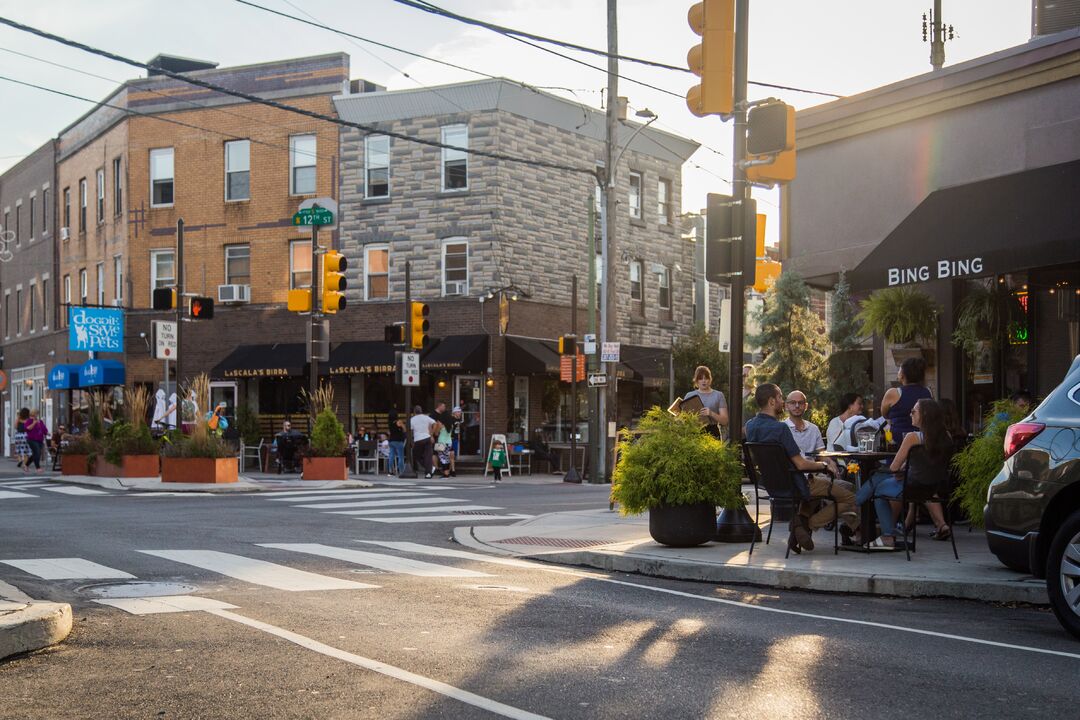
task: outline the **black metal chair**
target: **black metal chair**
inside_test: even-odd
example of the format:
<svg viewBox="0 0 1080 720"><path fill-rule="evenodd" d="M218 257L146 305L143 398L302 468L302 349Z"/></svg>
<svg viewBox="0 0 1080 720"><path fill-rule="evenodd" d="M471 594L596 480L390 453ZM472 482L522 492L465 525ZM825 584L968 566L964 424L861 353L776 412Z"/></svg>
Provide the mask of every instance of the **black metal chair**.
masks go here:
<svg viewBox="0 0 1080 720"><path fill-rule="evenodd" d="M905 517L909 507L928 502L936 502L941 504L945 522L950 530L950 539L955 559L959 560L952 525L950 506L952 481L950 457L946 457L944 462L940 463L933 462L922 445L915 445L910 450L904 470L901 518ZM908 540L908 525L903 522L905 548L907 560L911 561L911 553L916 551L917 522L912 523L910 544Z"/></svg>
<svg viewBox="0 0 1080 720"><path fill-rule="evenodd" d="M758 443L743 441L744 463L749 477L755 487L755 525L759 525L761 487L768 493L771 511L766 543L770 541L777 505L789 507L794 520L800 502L827 500L834 502L834 555L839 553L839 518L838 507L832 495L831 486L827 495L813 495L809 493L804 473L797 469L783 447L777 443ZM789 558L793 528L789 533L785 558ZM757 534L751 542L749 555L752 556Z"/></svg>

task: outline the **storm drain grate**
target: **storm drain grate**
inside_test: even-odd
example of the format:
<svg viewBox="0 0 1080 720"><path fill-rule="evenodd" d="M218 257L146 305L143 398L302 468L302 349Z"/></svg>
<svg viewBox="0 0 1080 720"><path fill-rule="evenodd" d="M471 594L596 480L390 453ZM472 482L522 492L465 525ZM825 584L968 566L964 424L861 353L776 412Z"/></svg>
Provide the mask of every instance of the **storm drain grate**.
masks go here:
<svg viewBox="0 0 1080 720"><path fill-rule="evenodd" d="M519 536L496 541L501 544L514 544L555 547L572 548L583 548L608 544L611 541L603 540L577 539L565 538L555 538L531 536Z"/></svg>
<svg viewBox="0 0 1080 720"><path fill-rule="evenodd" d="M499 514L494 512L476 511L469 511L460 510L456 511L450 511L454 514L458 514L472 516L499 516Z"/></svg>

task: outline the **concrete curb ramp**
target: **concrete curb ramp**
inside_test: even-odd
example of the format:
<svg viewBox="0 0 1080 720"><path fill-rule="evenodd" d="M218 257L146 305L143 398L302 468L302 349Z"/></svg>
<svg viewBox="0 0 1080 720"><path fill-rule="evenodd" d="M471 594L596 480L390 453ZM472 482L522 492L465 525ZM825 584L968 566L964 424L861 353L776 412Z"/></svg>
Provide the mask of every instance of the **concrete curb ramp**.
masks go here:
<svg viewBox="0 0 1080 720"><path fill-rule="evenodd" d="M15 654L38 650L63 641L72 630L72 611L70 605L65 603L39 602L24 603L20 609L0 615L0 658L5 658Z"/></svg>

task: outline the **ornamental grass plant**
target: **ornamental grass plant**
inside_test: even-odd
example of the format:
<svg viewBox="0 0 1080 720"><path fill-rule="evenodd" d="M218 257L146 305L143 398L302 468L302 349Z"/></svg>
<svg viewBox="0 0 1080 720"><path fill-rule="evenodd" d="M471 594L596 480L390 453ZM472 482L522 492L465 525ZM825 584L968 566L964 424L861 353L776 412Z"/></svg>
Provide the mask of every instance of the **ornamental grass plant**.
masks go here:
<svg viewBox="0 0 1080 720"><path fill-rule="evenodd" d="M614 470L611 498L620 505L621 514L639 514L658 506L706 503L727 508L743 507L745 500L740 491L743 471L736 446L718 440L706 432L699 419L691 413L672 415L662 408L654 407L645 414L636 432L622 430L620 437L618 462Z"/></svg>

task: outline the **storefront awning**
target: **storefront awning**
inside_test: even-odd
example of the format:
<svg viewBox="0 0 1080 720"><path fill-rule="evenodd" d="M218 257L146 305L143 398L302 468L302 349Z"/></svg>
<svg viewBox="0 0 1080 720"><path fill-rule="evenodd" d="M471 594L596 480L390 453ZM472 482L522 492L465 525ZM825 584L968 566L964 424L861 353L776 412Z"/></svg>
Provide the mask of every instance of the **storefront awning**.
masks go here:
<svg viewBox="0 0 1080 720"><path fill-rule="evenodd" d="M83 388L97 386L119 386L125 384L125 368L122 362L112 360L89 360L79 367L79 375L78 386Z"/></svg>
<svg viewBox="0 0 1080 720"><path fill-rule="evenodd" d="M421 371L444 370L483 373L487 367L487 351L488 335L473 335L451 336L442 339L421 358Z"/></svg>
<svg viewBox="0 0 1080 720"><path fill-rule="evenodd" d="M532 338L506 336L506 362L507 374L514 375L558 375L560 371L560 361L555 341Z"/></svg>
<svg viewBox="0 0 1080 720"><path fill-rule="evenodd" d="M379 341L352 341L341 343L331 350L329 364L329 374L370 374L393 373L395 364L395 348L387 343Z"/></svg>
<svg viewBox="0 0 1080 720"><path fill-rule="evenodd" d="M49 389L59 390L68 389L76 389L80 387L80 371L82 366L70 364L57 364L49 372L47 384Z"/></svg>
<svg viewBox="0 0 1080 720"><path fill-rule="evenodd" d="M276 344L241 345L236 348L212 369L211 376L215 378L242 378L299 376L304 375L307 355L304 343L278 343Z"/></svg>
<svg viewBox="0 0 1080 720"><path fill-rule="evenodd" d="M1074 161L934 191L847 276L854 291L948 279L987 276L1080 261L1080 161Z"/></svg>

